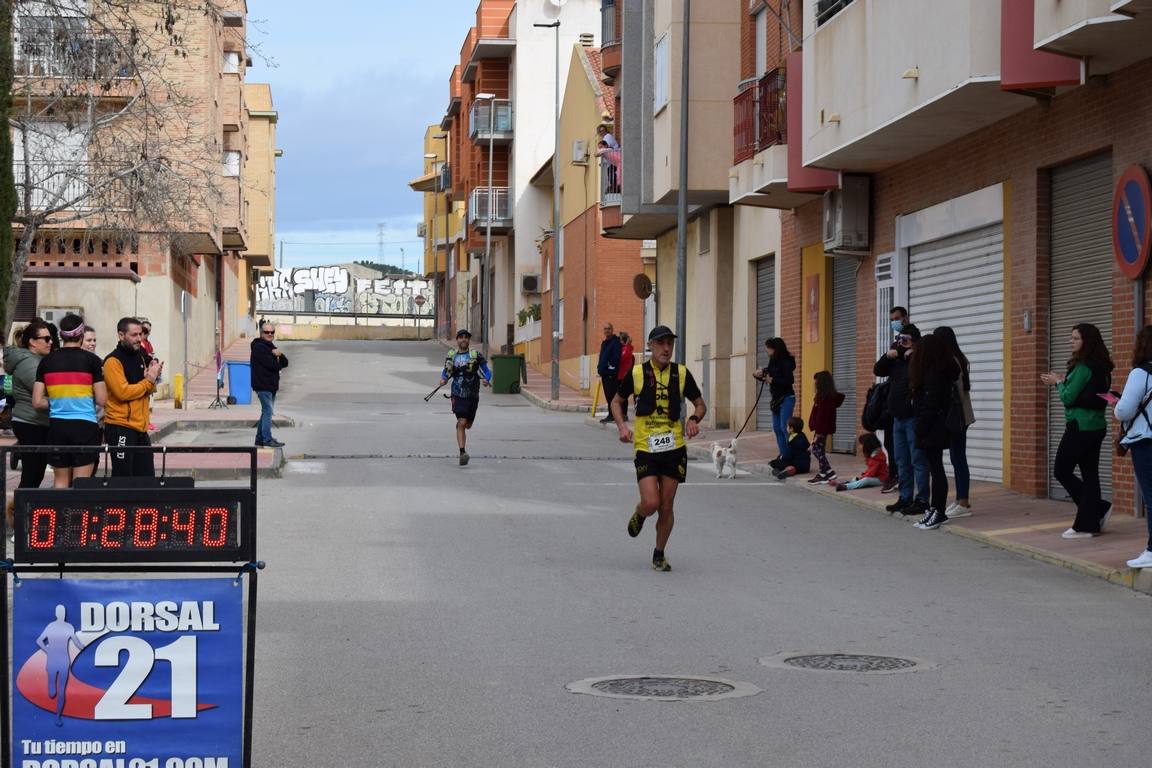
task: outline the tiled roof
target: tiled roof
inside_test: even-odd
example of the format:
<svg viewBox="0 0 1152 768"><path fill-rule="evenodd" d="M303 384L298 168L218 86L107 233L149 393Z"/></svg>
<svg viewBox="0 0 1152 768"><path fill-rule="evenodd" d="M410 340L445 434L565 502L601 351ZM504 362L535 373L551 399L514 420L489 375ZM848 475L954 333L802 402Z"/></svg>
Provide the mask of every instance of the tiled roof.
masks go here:
<svg viewBox="0 0 1152 768"><path fill-rule="evenodd" d="M599 48L589 48L581 48L581 54L587 63L587 68L591 73L592 84L597 96L601 114L606 114L614 120L615 106L615 90L613 86L606 85L603 81L603 74L601 52Z"/></svg>

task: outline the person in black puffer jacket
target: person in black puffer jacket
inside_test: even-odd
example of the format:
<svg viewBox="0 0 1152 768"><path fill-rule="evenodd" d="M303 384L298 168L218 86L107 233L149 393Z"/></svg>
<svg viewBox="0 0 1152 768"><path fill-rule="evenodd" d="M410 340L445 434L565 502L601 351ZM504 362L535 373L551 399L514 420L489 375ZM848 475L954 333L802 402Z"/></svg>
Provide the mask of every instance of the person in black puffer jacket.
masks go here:
<svg viewBox="0 0 1152 768"><path fill-rule="evenodd" d="M769 360L767 366L752 373L755 379L767 381L771 400L772 426L776 439L780 458L788 452L790 439L787 426L795 407L796 397L794 388L795 360L782 338L774 337L766 340L765 345Z"/></svg>
<svg viewBox="0 0 1152 768"><path fill-rule="evenodd" d="M943 337L931 334L923 338L911 360L909 374L915 425L915 443L927 460L930 477L930 503L923 518L915 526L922 530L935 530L948 519L945 512L949 488L943 462L943 452L951 443L951 433L948 426L948 416L957 379L960 375L959 363L952 357L951 349Z"/></svg>
<svg viewBox="0 0 1152 768"><path fill-rule="evenodd" d="M874 375L888 378L889 384L888 411L891 416L894 435L895 461L898 467L899 483L899 500L886 508L891 513L898 512L905 515L920 515L927 510L929 476L927 459L917 446L915 439L915 421L908 375L910 357L921 339L920 331L915 325L909 324L904 326L890 350L874 364Z"/></svg>

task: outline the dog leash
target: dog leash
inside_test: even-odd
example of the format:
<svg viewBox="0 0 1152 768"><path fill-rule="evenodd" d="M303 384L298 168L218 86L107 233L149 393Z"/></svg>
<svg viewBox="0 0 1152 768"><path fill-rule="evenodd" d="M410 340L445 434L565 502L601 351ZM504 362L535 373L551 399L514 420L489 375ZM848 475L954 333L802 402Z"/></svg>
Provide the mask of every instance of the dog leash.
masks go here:
<svg viewBox="0 0 1152 768"><path fill-rule="evenodd" d="M757 394L756 399L744 423L736 435L733 439L734 440L738 439L750 421L751 417L755 413L765 385L765 381L761 379L758 393Z"/></svg>

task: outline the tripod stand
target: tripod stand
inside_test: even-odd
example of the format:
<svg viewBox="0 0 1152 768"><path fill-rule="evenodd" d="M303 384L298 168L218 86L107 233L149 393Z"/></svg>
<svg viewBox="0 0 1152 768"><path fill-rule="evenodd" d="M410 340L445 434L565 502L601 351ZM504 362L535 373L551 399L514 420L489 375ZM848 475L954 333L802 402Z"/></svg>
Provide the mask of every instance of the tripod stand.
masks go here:
<svg viewBox="0 0 1152 768"><path fill-rule="evenodd" d="M216 394L214 400L208 405L209 409L223 408L227 409L228 407L227 403L221 396L221 392L223 388L223 369L219 367L216 379Z"/></svg>

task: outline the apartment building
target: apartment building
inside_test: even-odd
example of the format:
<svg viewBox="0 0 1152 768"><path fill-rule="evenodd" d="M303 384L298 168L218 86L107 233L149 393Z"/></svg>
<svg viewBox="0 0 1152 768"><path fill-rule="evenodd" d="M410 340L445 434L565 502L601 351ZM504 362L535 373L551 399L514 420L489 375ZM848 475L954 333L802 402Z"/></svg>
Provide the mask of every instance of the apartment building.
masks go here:
<svg viewBox="0 0 1152 768"><path fill-rule="evenodd" d="M452 137L439 123L427 126L423 143L424 174L408 183L410 187L423 195L423 216L417 234L424 242L424 274L432 281L436 338L451 338L459 324L455 321L467 311L467 295L460 290L468 284L466 279L458 279L459 253L465 252L461 245L465 239L465 201L452 199L449 154ZM465 258L463 277L469 275Z"/></svg>
<svg viewBox="0 0 1152 768"><path fill-rule="evenodd" d="M600 51L587 41L571 48L560 121L559 169L560 173L560 216L563 245L558 285L550 284L556 242L552 234L540 238L543 274L537 312L527 312L517 329L516 344L533 364L550 371L552 356L551 340L553 295L557 292L560 311L560 374L563 385L587 391L597 382L596 365L604 325L611 323L616 331L628 332L643 350L646 301L635 292L637 276L646 275L639 241L604 238L602 231L602 210L620 204L620 152L601 140L599 128L604 128L615 145L614 120L616 103L614 88L604 83ZM553 163L550 157L531 180L552 202L553 188Z"/></svg>
<svg viewBox="0 0 1152 768"><path fill-rule="evenodd" d="M18 147L14 168L19 191L28 190L26 216L69 197L77 201L73 210L58 210L42 223L28 253L21 321L37 314L57 319L67 311L79 311L99 331L101 353L115 345L115 323L123 314L147 317L153 324L152 342L173 376L191 366L212 365L218 350L252 328L251 270L271 265L274 212L274 114L268 88L246 89L245 74L251 64L246 48L247 7L244 0L222 1L219 14L185 14L175 20L175 44L153 17L154 4L108 5L92 0L85 16L38 15L35 4L24 7L15 20L16 80L13 99L23 118L14 132ZM102 189L135 195L140 174L166 175L169 187L156 187L163 202L178 200L184 205L163 221L146 218L151 208L93 197ZM47 96L63 92L79 96L102 121L78 126L59 120L59 112L45 107ZM142 117L130 105L144 103L139 82L145 74L152 80L149 107L164 127L144 142ZM120 60L115 52L129 50L108 22L146 30L132 41L139 61ZM119 165L128 162L126 147L154 153L154 160L125 172ZM168 86L160 97L157 81Z"/></svg>
<svg viewBox="0 0 1152 768"><path fill-rule="evenodd" d="M556 50L567 51L585 34L595 38L600 25L599 4L593 0L528 5L510 0L481 0L461 48L460 61L450 77L449 104L440 127L452 137L450 147L451 198L465 203L465 232L455 263L455 282L465 282L463 289L448 287L450 295L464 294L466 307L456 314L494 351L514 348L517 313L539 300L522 277L542 274L537 240L541 232L551 229L550 197L529 182L553 153L555 113L554 83L566 81L569 57L560 56L559 74L555 70ZM534 26L560 20L559 29Z"/></svg>

